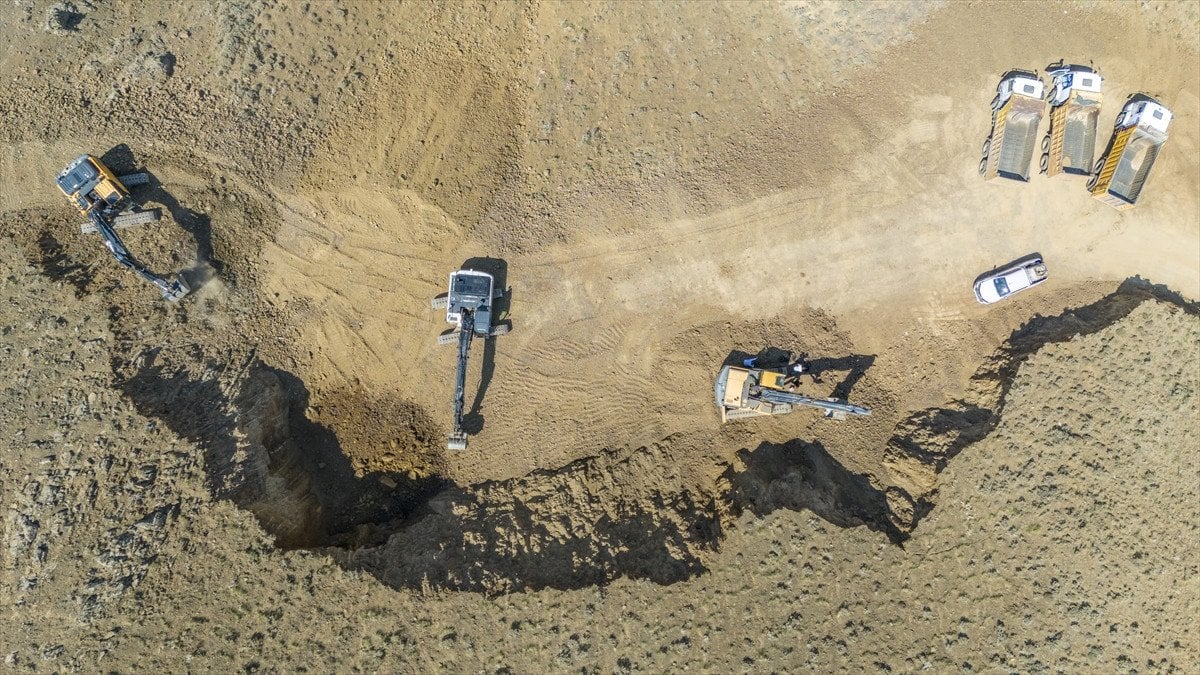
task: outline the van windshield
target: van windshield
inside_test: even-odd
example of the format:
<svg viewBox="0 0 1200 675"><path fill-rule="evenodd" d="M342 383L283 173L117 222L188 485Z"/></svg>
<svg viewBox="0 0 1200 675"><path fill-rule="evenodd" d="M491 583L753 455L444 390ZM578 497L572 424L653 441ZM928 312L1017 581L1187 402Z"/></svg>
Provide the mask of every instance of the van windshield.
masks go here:
<svg viewBox="0 0 1200 675"><path fill-rule="evenodd" d="M1009 294L1010 290L1005 278L1001 277L994 280L994 284L999 297L1003 297Z"/></svg>

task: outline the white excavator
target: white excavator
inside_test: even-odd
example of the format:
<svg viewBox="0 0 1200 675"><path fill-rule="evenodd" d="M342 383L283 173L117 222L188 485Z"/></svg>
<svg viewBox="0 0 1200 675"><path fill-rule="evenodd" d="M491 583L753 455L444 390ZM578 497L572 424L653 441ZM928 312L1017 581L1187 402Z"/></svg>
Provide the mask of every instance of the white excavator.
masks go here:
<svg viewBox="0 0 1200 675"><path fill-rule="evenodd" d="M450 274L448 293L432 299L432 308L437 309L446 308L446 321L455 326L438 337L438 344L458 343L457 371L455 388L453 429L448 438L447 446L448 450L465 450L467 446L467 436L462 426L465 397L465 384L469 350L473 337L489 338L507 334L511 328L507 323L494 325L493 305L495 301L504 296L504 290L495 288L494 277L486 272L468 269L461 269Z"/></svg>

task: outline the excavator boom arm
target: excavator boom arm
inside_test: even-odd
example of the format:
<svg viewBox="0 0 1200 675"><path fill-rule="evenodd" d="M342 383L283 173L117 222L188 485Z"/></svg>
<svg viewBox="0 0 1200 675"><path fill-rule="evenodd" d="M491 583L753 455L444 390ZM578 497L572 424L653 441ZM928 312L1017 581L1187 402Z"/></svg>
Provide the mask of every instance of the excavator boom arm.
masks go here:
<svg viewBox="0 0 1200 675"><path fill-rule="evenodd" d="M107 219L95 210L89 212L89 218L96 229L103 239L107 248L121 265L128 267L144 279L157 286L163 294L164 298L171 300L177 300L187 293L188 289L179 281L172 283L154 273L131 254Z"/></svg>
<svg viewBox="0 0 1200 675"><path fill-rule="evenodd" d="M463 309L459 335L456 380L454 399L454 435L459 436L463 435L462 426L462 420L465 403L465 384L470 345L475 331L475 319L473 310Z"/></svg>
<svg viewBox="0 0 1200 675"><path fill-rule="evenodd" d="M870 409L844 402L821 399L806 396L799 394L771 389L763 389L758 398L773 403L808 406L836 412L862 416L869 416L871 413Z"/></svg>

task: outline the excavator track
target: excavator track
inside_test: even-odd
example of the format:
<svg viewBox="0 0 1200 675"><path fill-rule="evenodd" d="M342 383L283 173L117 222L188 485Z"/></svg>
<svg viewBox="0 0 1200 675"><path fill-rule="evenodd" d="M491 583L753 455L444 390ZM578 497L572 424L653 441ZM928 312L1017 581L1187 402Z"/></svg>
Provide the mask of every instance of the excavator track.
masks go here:
<svg viewBox="0 0 1200 675"><path fill-rule="evenodd" d="M112 222L112 228L120 230L158 221L161 216L160 212L156 209L140 211L123 213L115 217ZM80 224L81 233L86 234L94 234L98 231L93 222L90 222Z"/></svg>
<svg viewBox="0 0 1200 675"><path fill-rule="evenodd" d="M148 184L150 181L150 177L148 173L141 172L120 176L117 178L126 188L140 186Z"/></svg>

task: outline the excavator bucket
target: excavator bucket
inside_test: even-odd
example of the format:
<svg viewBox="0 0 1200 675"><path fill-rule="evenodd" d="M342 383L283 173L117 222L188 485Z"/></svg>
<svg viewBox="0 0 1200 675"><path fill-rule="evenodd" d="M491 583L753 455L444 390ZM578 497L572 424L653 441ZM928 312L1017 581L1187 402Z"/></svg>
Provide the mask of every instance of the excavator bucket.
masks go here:
<svg viewBox="0 0 1200 675"><path fill-rule="evenodd" d="M447 450L460 451L467 449L467 438L465 433L461 432L455 432L457 433L451 433L448 437L447 446Z"/></svg>

